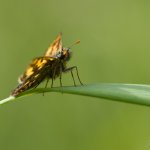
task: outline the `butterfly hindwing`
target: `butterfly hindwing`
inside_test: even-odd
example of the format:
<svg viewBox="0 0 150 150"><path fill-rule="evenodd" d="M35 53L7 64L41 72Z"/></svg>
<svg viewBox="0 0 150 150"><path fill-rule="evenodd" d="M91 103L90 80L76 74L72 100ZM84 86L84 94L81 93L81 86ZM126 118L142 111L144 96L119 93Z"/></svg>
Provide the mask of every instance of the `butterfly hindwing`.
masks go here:
<svg viewBox="0 0 150 150"><path fill-rule="evenodd" d="M19 79L20 83L17 88L13 91L13 95L17 95L19 93L35 87L40 83L47 77L48 73L48 71L50 71L52 67L54 62L58 60L56 58L42 57L37 57L39 58L35 58L27 68L25 72Z"/></svg>

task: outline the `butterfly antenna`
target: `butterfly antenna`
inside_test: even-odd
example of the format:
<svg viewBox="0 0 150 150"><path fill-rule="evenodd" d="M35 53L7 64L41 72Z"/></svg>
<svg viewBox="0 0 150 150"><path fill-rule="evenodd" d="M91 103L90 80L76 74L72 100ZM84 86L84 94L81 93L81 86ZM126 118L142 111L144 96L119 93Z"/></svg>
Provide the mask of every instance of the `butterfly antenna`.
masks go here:
<svg viewBox="0 0 150 150"><path fill-rule="evenodd" d="M71 45L67 47L71 48L75 45L80 43L80 40L77 40L77 41L72 44L73 45Z"/></svg>

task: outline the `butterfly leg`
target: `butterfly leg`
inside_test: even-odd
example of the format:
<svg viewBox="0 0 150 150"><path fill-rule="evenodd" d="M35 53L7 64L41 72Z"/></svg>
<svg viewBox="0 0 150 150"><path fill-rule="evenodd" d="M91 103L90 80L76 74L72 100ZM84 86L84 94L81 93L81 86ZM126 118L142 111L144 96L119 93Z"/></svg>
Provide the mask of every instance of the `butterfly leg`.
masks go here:
<svg viewBox="0 0 150 150"><path fill-rule="evenodd" d="M62 69L60 69L60 74L59 78L60 82L60 87L62 87Z"/></svg>
<svg viewBox="0 0 150 150"><path fill-rule="evenodd" d="M60 92L63 93L62 87L63 89L62 82L62 67L60 67L60 73L59 77L60 83Z"/></svg>
<svg viewBox="0 0 150 150"><path fill-rule="evenodd" d="M34 87L34 88L38 88L36 87L45 79L40 79L42 80L37 81L37 83Z"/></svg>
<svg viewBox="0 0 150 150"><path fill-rule="evenodd" d="M39 81L36 86L33 88L37 88L37 87L40 83Z"/></svg>
<svg viewBox="0 0 150 150"><path fill-rule="evenodd" d="M75 87L76 85L74 77L73 72L73 71L71 70L76 69L77 76L79 81L82 86L83 84L80 79L78 71L77 66L72 66L74 67L67 68L63 71L66 72L70 71L73 79L74 85Z"/></svg>
<svg viewBox="0 0 150 150"><path fill-rule="evenodd" d="M46 89L49 81L49 78L47 78L45 86L45 90ZM43 91L43 95L44 97L44 93Z"/></svg>
<svg viewBox="0 0 150 150"><path fill-rule="evenodd" d="M76 86L76 85L73 73L72 69L70 69L72 78L74 83L74 86Z"/></svg>
<svg viewBox="0 0 150 150"><path fill-rule="evenodd" d="M52 76L51 88L53 87L53 80L54 80Z"/></svg>
<svg viewBox="0 0 150 150"><path fill-rule="evenodd" d="M53 82L55 78L56 68L55 66L54 71L52 75L51 89L52 87L53 89Z"/></svg>

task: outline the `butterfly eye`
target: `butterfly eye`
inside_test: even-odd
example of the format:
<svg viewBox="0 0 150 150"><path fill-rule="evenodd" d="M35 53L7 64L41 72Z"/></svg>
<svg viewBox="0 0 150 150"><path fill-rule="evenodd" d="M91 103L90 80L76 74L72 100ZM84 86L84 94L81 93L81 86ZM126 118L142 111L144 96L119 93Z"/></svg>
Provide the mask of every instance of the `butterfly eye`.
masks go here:
<svg viewBox="0 0 150 150"><path fill-rule="evenodd" d="M62 51L58 51L58 53L56 55L57 58L60 58L62 56L63 52Z"/></svg>

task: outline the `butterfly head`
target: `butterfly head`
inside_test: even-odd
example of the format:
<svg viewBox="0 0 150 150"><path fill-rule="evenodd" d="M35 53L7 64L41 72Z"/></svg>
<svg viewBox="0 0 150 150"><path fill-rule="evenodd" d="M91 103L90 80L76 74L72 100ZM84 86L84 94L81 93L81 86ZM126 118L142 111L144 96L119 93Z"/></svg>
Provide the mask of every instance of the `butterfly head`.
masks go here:
<svg viewBox="0 0 150 150"><path fill-rule="evenodd" d="M66 61L70 60L71 56L71 52L70 48L63 48L61 56L62 59Z"/></svg>
<svg viewBox="0 0 150 150"><path fill-rule="evenodd" d="M70 46L69 47L69 48L64 48L63 46L62 51L60 55L61 58L66 61L70 60L72 53L70 48L77 44L81 43L79 42L81 41L77 41ZM58 56L58 55L57 54L57 56Z"/></svg>

